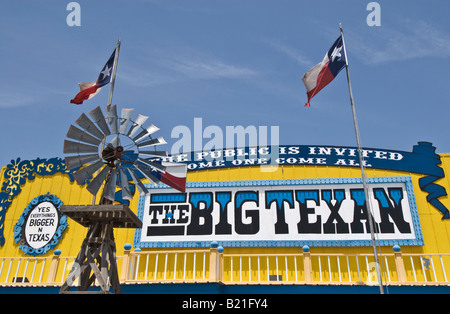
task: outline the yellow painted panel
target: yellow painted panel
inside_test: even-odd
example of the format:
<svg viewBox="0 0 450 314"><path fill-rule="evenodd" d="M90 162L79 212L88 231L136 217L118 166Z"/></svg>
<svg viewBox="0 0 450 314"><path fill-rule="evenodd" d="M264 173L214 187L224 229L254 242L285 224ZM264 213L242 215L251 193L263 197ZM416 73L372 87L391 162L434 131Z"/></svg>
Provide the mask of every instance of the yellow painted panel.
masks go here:
<svg viewBox="0 0 450 314"><path fill-rule="evenodd" d="M60 173L49 176L38 176L22 185L22 191L13 200L7 211L4 222L5 245L0 248L0 257L21 257L25 256L14 241L14 227L23 211L33 198L48 193L57 195L64 204L92 204L92 196L86 189L71 181L67 175ZM249 167L214 169L188 172L187 182L254 180L360 177L359 168L320 166L282 165L274 168ZM225 269L224 278L247 281L258 276L275 275L275 268L277 263L283 277L304 279L302 259L287 258L289 259L272 257L258 260L244 254L292 254L301 253L301 248L240 248L230 247L225 249L226 254L241 254L242 258L236 257L224 261ZM450 220L441 220L442 214L427 202L427 193L421 191L418 182L422 175L410 173L375 169L367 169L368 177L393 176L411 176L417 207L425 245L416 247L408 246L402 247L402 253L450 253ZM319 262L316 257L313 261L313 280L328 281L331 275L332 280L339 280L339 267L341 271L341 276L349 277L348 273L342 270L350 266L352 270L350 277L355 281L360 276L364 282L371 273L367 270L367 264L373 261L362 258L345 260L331 257L329 261L325 257ZM69 219L68 227L56 248L62 251L62 256L76 256L87 229ZM373 254L372 247L318 247L310 249L312 253L337 254ZM158 262L156 278L161 279L164 267L171 271L165 275L172 276L175 268L175 277L179 277L182 271L181 257L177 256L177 265L172 255L167 261L160 256ZM122 255L124 244L134 242L135 229L115 229L115 234L118 255ZM450 192L450 154L442 154L441 158L445 176L436 182ZM195 272L195 278L203 278L202 266L204 257L198 257L196 267L193 272L193 256L188 256L186 265L190 276ZM405 263L408 280L414 281L411 263ZM138 196L131 201L130 208L136 213L138 205ZM450 209L450 200L448 196L438 198L446 207ZM393 254L392 247L381 247L382 254ZM139 276L143 276L145 264L139 264L138 271ZM430 275L424 274L415 274L419 281ZM391 261L388 265L391 276L395 267ZM243 273L234 268L237 264L242 264ZM156 256L149 257L150 265L154 265ZM1 172L0 182L4 182L4 167ZM359 274L354 271L358 262L361 270ZM412 263L420 263L419 259L414 257ZM54 251L50 251L44 256L51 256ZM298 271L294 271L297 262ZM207 258L204 263L210 263ZM210 276L207 271L204 276ZM63 274L58 272L57 277ZM255 271L260 267L260 272ZM447 265L450 261L444 261ZM230 269L233 262L233 270Z"/></svg>

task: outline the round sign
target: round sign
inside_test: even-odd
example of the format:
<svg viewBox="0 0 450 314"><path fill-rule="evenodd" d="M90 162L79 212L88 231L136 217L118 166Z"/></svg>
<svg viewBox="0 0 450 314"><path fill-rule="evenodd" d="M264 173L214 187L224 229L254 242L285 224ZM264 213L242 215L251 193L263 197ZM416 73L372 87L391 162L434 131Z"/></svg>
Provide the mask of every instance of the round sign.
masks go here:
<svg viewBox="0 0 450 314"><path fill-rule="evenodd" d="M40 203L35 206L33 210L29 214L27 220L25 224L25 240L29 246L36 249L44 247L52 238L56 231L58 224L59 219L57 210L51 202L46 201Z"/></svg>
<svg viewBox="0 0 450 314"><path fill-rule="evenodd" d="M59 209L62 204L61 200L54 195L47 194L41 195L33 199L24 210L14 228L14 235L15 243L19 243L19 248L26 254L35 256L44 254L48 251L56 246L63 233L67 226L67 217L60 214Z"/></svg>

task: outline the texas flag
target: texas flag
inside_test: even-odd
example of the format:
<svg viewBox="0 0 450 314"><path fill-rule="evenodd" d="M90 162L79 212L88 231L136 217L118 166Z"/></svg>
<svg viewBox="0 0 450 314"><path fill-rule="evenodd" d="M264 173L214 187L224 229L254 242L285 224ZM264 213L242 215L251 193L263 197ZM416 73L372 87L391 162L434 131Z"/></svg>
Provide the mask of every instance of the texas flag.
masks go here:
<svg viewBox="0 0 450 314"><path fill-rule="evenodd" d="M166 167L165 173L161 173L161 182L162 182L176 189L181 192L185 192L186 181L187 171L187 165L180 163L170 163L162 162L162 165Z"/></svg>
<svg viewBox="0 0 450 314"><path fill-rule="evenodd" d="M344 67L346 64L345 48L343 46L342 36L340 36L334 43L327 53L322 61L307 72L303 76L302 80L307 90L307 94L308 100L304 106L309 107L311 98L315 96L319 91L331 82Z"/></svg>
<svg viewBox="0 0 450 314"><path fill-rule="evenodd" d="M179 191L184 193L186 186L187 166L186 164L180 163L166 162L158 160L154 160L150 162L162 165L166 170L162 172L152 169L150 173L151 177L150 178L155 184L161 182ZM145 169L147 164L141 161L140 166L141 168L144 164ZM148 177L149 173L147 173L147 179ZM151 161L148 158L147 161Z"/></svg>
<svg viewBox="0 0 450 314"><path fill-rule="evenodd" d="M102 87L110 83L113 69L116 50L116 48L107 62L100 73L98 77L97 81L83 83L79 83L80 88L80 92L70 102L78 105L83 103L84 100L90 99L96 95L100 91Z"/></svg>

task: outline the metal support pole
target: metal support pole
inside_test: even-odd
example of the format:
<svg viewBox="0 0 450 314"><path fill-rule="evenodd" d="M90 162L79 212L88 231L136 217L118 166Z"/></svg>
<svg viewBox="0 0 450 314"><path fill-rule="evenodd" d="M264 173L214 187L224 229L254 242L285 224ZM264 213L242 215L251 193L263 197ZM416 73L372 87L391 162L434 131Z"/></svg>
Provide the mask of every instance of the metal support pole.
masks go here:
<svg viewBox="0 0 450 314"><path fill-rule="evenodd" d="M371 203L369 197L369 190L367 184L363 154L360 140L360 136L358 126L355 109L353 96L350 79L348 65L348 60L346 50L345 43L342 26L343 25L339 24L341 33L346 61L346 71L352 111L354 125L358 151L360 165L362 177L363 186L365 195L369 226L371 237L372 244L376 266L377 277L380 290L380 294L384 294L384 292L379 261L378 256L374 231L373 219L372 208Z"/></svg>
<svg viewBox="0 0 450 314"><path fill-rule="evenodd" d="M118 39L116 50L115 57L113 65L113 71L111 79L111 83L109 97L108 103L107 107L109 108L111 105L112 101L112 97L114 89L115 79L117 69L117 65L120 47L121 41L122 40Z"/></svg>

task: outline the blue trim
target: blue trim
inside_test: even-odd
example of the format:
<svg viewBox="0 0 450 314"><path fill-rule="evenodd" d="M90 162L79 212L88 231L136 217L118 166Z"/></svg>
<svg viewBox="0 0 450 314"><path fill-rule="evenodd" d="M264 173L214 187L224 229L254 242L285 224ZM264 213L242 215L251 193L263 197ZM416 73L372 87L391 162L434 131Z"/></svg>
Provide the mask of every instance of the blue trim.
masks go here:
<svg viewBox="0 0 450 314"><path fill-rule="evenodd" d="M373 285L344 285L294 284L278 285L257 284L239 285L216 283L147 283L145 284L127 284L121 285L121 290L122 294L147 294L146 299L150 298L150 302L156 302L168 305L175 310L182 309L183 301L187 301L191 298L198 301L201 298L192 296L202 294L201 300L216 300L215 295L235 295L231 297L242 299L247 298L268 299L268 309L282 305L285 309L287 305L298 306L298 294L380 294L379 286ZM450 286L435 286L411 285L397 286L387 286L387 293L392 294L450 294ZM34 287L30 286L25 286L21 287L0 287L0 294L59 294L60 286ZM225 307L217 304L216 308L220 309ZM206 294L212 295L209 298Z"/></svg>
<svg viewBox="0 0 450 314"><path fill-rule="evenodd" d="M362 184L362 178L327 178L323 179L294 179L272 180L234 181L192 182L186 183L186 188L244 187L259 186L284 186L299 185L350 184ZM407 176L401 176L399 177L371 177L367 178L367 183L405 183L408 200L410 207L414 230L416 238L401 240L396 239L378 240L380 246L392 246L396 245L405 246L423 246L424 244L411 178ZM302 247L306 245L310 247L353 247L372 246L371 240L343 240L329 241L325 240L311 241L300 240L298 241L268 241L259 240L255 241L217 241L220 246L227 247ZM148 242L140 242L141 234L141 229L135 229L134 247L139 248L156 248L179 247L209 247L212 241L180 241ZM141 195L139 201L137 215L141 221L143 218L145 199L145 195ZM166 185L161 183L157 185L145 183L146 188L150 190L166 189L171 188Z"/></svg>

